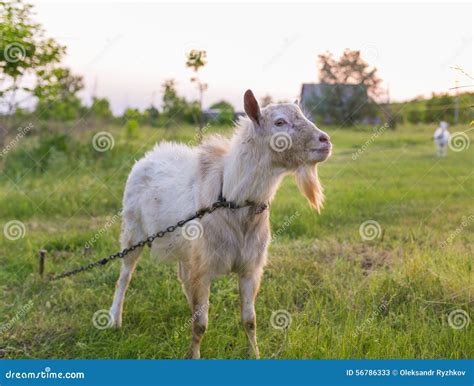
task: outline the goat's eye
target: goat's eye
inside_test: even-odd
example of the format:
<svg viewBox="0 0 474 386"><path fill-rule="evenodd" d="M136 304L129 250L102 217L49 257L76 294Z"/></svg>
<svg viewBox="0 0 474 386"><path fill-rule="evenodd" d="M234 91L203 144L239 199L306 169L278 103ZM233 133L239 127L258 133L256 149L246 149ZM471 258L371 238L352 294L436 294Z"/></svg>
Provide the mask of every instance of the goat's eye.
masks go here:
<svg viewBox="0 0 474 386"><path fill-rule="evenodd" d="M279 119L275 121L275 125L278 126L282 126L287 123L286 122L284 119L283 119Z"/></svg>

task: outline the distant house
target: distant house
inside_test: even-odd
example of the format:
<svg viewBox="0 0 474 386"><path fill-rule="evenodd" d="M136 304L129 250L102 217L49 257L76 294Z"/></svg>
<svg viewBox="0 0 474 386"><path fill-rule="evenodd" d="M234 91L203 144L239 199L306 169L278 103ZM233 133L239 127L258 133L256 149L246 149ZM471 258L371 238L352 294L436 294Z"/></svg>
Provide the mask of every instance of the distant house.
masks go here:
<svg viewBox="0 0 474 386"><path fill-rule="evenodd" d="M218 119L221 112L220 109L214 108L207 108L209 109L204 109L202 112L205 120L206 122L211 121ZM238 120L240 116L241 117L245 117L246 113L243 111L235 111L232 118L235 120Z"/></svg>
<svg viewBox="0 0 474 386"><path fill-rule="evenodd" d="M339 84L317 83L306 83L302 85L301 94L301 101L304 103L310 103L312 98L321 98L330 93L334 93L339 90L342 90L341 94L343 99L349 99L356 94L358 94L367 101L368 100L367 89L364 85L350 84Z"/></svg>
<svg viewBox="0 0 474 386"><path fill-rule="evenodd" d="M335 123L341 124L349 120L367 123L374 123L379 119L372 114L366 115L364 108L369 100L366 85L348 84L310 83L302 84L300 100L302 105L307 113L311 115L313 119L318 119L327 124Z"/></svg>
<svg viewBox="0 0 474 386"><path fill-rule="evenodd" d="M213 120L217 119L220 113L220 110L218 109L207 108L209 109L203 109L202 113L206 121Z"/></svg>

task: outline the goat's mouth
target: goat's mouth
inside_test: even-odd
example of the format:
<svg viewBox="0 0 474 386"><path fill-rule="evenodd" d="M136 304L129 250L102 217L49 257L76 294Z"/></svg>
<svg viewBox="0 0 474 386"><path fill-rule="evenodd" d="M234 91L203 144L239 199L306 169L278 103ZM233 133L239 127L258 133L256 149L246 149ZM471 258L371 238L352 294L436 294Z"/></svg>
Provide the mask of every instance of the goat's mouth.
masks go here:
<svg viewBox="0 0 474 386"><path fill-rule="evenodd" d="M314 148L308 149L311 155L310 157L314 160L312 161L320 162L325 160L330 157L332 151L332 147L331 145L320 148Z"/></svg>
<svg viewBox="0 0 474 386"><path fill-rule="evenodd" d="M327 146L322 148L314 148L310 149L310 152L320 154L327 154L331 153L332 149L332 145Z"/></svg>

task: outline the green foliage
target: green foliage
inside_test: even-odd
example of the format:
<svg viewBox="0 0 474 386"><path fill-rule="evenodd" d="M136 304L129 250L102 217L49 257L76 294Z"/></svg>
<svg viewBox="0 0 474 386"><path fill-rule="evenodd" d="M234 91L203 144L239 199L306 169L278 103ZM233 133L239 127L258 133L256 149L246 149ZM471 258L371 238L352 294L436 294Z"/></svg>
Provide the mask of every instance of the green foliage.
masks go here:
<svg viewBox="0 0 474 386"><path fill-rule="evenodd" d="M187 53L187 56L186 65L191 68L196 72L207 63L207 52L203 50L198 50L194 49Z"/></svg>
<svg viewBox="0 0 474 386"><path fill-rule="evenodd" d="M38 78L38 82L36 86L33 90L33 95L39 99L36 108L36 114L45 120L54 120L65 121L74 120L80 117L85 111L79 98L76 94L84 87L82 77L73 75L69 69L65 68L53 68L55 69L41 70L37 72Z"/></svg>
<svg viewBox="0 0 474 386"><path fill-rule="evenodd" d="M199 76L199 70L207 64L207 52L204 50L200 50L192 49L187 55L186 66L193 69L195 75L191 78L191 82L195 83L199 94L199 99L197 103L190 103L190 110L184 115L190 115L194 121L198 124L201 130L203 126L203 117L202 110L203 98L203 94L207 89L208 85L202 81ZM186 120L189 122L189 119Z"/></svg>
<svg viewBox="0 0 474 386"><path fill-rule="evenodd" d="M131 120L139 120L141 116L140 112L135 108L127 108L124 113L123 116L126 121Z"/></svg>
<svg viewBox="0 0 474 386"><path fill-rule="evenodd" d="M70 147L71 141L70 137L66 134L58 133L44 133L39 137L37 142L33 147L27 148L22 147L8 157L7 157L5 165L4 173L13 177L27 170L33 172L43 173L47 170L52 160L56 158L61 154L67 158L67 153Z"/></svg>
<svg viewBox="0 0 474 386"><path fill-rule="evenodd" d="M144 111L142 119L143 123L147 124L153 127L158 127L159 123L160 115L159 110L154 106L152 105L149 107Z"/></svg>
<svg viewBox="0 0 474 386"><path fill-rule="evenodd" d="M163 124L167 127L172 125L173 121L190 123L191 124L196 124L200 122L202 114L200 106L198 102L194 102L188 103L185 98L178 95L175 81L171 79L172 80L166 80L163 84L163 100L162 115L161 119Z"/></svg>
<svg viewBox="0 0 474 386"><path fill-rule="evenodd" d="M44 37L44 31L41 26L31 19L32 6L24 3L20 0L0 1L0 73L4 75L5 79L0 90L0 98L8 98L14 102L9 104L9 112L13 112L17 105L13 96L20 90L31 93L32 89L24 84L24 80L29 77L35 78L39 72L44 73L60 61L66 49L53 39Z"/></svg>
<svg viewBox="0 0 474 386"><path fill-rule="evenodd" d="M132 139L132 138L136 138L138 136L139 124L137 120L135 119L129 119L127 122L126 126L126 130L127 138Z"/></svg>
<svg viewBox="0 0 474 386"><path fill-rule="evenodd" d="M397 118L400 122L404 122L417 124L422 123L438 123L443 120L451 124L454 124L455 108L455 96L446 94L434 94L428 99L418 98L411 101L395 104L393 104L395 113L398 109ZM459 95L459 123L470 123L472 119L472 107L474 104L474 93L464 93Z"/></svg>
<svg viewBox="0 0 474 386"><path fill-rule="evenodd" d="M109 100L106 98L99 98L94 96L92 102L90 109L92 116L98 119L105 120L109 120L113 118L113 115L110 106Z"/></svg>
<svg viewBox="0 0 474 386"><path fill-rule="evenodd" d="M175 80L171 79L167 80L163 83L163 104L162 109L163 113L167 118L171 118L175 117L178 118L183 117L187 104L186 100L178 95L176 88Z"/></svg>
<svg viewBox="0 0 474 386"><path fill-rule="evenodd" d="M138 136L139 126L139 122L142 116L138 110L133 108L127 108L123 115L124 120L125 118L126 136L130 139L135 138Z"/></svg>
<svg viewBox="0 0 474 386"><path fill-rule="evenodd" d="M229 102L223 100L214 104L209 108L213 109L217 109L219 110L219 114L217 118L217 123L224 125L228 125L233 123L235 115L235 111L234 108Z"/></svg>

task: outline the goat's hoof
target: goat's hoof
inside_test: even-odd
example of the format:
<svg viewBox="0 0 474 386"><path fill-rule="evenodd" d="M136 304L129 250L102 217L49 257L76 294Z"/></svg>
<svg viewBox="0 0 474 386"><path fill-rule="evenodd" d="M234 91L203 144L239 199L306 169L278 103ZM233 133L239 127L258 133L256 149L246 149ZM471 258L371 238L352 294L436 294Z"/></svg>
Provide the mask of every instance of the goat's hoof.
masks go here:
<svg viewBox="0 0 474 386"><path fill-rule="evenodd" d="M256 360L260 359L260 354L258 350L259 349L255 350L251 347L248 351L248 358L251 359L256 359Z"/></svg>
<svg viewBox="0 0 474 386"><path fill-rule="evenodd" d="M197 354L194 350L190 349L189 349L184 358L185 359L200 359L200 354L198 351Z"/></svg>
<svg viewBox="0 0 474 386"><path fill-rule="evenodd" d="M120 329L122 326L122 322L121 318L116 318L114 317L112 312L109 312L110 318L110 328L115 329Z"/></svg>

